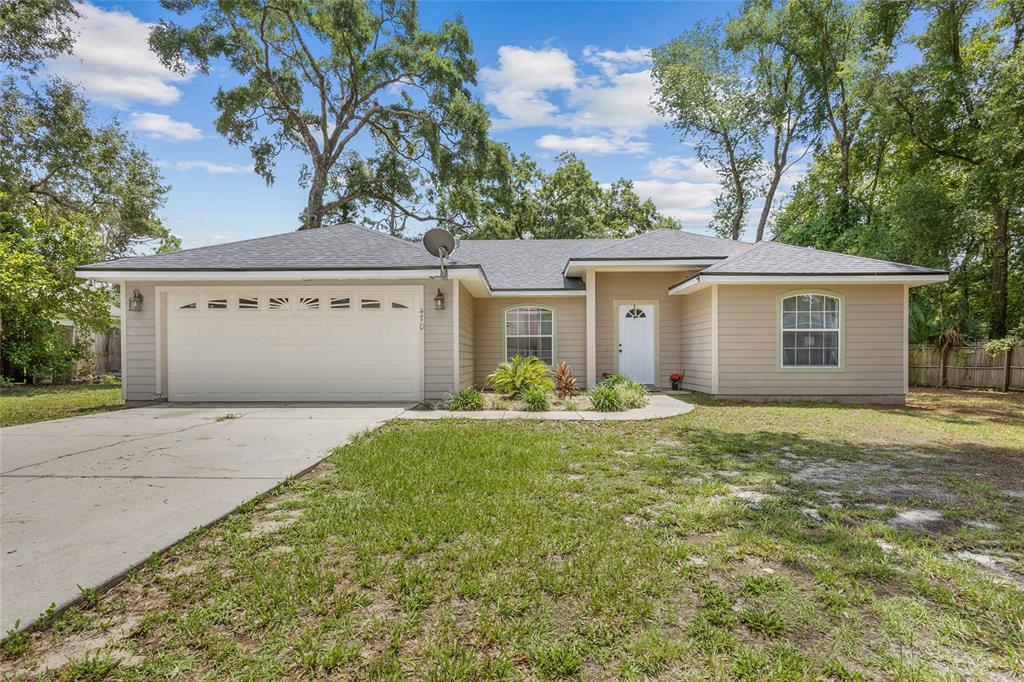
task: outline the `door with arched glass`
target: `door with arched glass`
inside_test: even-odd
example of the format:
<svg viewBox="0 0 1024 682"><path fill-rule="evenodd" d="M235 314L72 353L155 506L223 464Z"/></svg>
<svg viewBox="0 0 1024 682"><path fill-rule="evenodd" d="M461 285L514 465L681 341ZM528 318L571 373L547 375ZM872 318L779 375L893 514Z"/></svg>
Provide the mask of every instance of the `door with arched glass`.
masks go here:
<svg viewBox="0 0 1024 682"><path fill-rule="evenodd" d="M617 305L618 347L618 372L643 384L653 385L655 381L655 306L651 304L621 303Z"/></svg>

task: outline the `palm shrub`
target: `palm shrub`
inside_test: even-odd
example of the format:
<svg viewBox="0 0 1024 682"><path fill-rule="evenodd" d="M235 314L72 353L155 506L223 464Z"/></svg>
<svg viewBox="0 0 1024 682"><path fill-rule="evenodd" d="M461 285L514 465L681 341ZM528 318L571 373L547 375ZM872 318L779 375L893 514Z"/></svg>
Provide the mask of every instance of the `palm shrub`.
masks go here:
<svg viewBox="0 0 1024 682"><path fill-rule="evenodd" d="M559 398L565 398L573 395L577 392L576 383L576 379L572 373L571 368L566 362L562 361L554 368L554 375L555 391Z"/></svg>
<svg viewBox="0 0 1024 682"><path fill-rule="evenodd" d="M606 412L620 411L624 409L622 397L616 387L614 386L601 383L590 391L590 398L593 409L597 411Z"/></svg>
<svg viewBox="0 0 1024 682"><path fill-rule="evenodd" d="M554 390L554 383L550 377L547 366L539 359L531 356L525 357L517 355L507 361L500 364L493 373L487 377L487 385L492 388L498 393L515 398L521 397L527 389L536 388L548 392Z"/></svg>
<svg viewBox="0 0 1024 682"><path fill-rule="evenodd" d="M470 387L458 391L450 395L447 401L447 406L449 410L458 411L474 411L484 409L486 402L484 394L480 391L474 388Z"/></svg>
<svg viewBox="0 0 1024 682"><path fill-rule="evenodd" d="M549 392L539 387L532 387L525 390L522 395L524 406L527 411L537 412L549 410L550 405L549 396Z"/></svg>

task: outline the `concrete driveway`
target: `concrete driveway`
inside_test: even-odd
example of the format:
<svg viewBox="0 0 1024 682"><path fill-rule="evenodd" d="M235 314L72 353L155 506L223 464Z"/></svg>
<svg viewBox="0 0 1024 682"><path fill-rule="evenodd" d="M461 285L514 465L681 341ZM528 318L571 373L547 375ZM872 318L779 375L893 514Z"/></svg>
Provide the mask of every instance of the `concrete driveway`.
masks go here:
<svg viewBox="0 0 1024 682"><path fill-rule="evenodd" d="M97 587L186 536L193 529L213 522L242 503L316 464L333 448L349 441L355 434L375 428L404 410L399 406L340 406L336 405L222 406L203 405L146 407L0 429L0 546L0 636L20 620L22 628L38 617L52 602L60 606L78 597L79 587Z"/></svg>

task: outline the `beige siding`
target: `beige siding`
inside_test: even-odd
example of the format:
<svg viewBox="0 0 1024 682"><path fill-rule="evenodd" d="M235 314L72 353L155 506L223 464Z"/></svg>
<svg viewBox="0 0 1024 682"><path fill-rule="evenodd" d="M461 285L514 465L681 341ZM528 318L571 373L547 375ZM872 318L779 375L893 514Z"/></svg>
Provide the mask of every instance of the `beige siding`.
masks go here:
<svg viewBox="0 0 1024 682"><path fill-rule="evenodd" d="M680 327L680 348L679 367L685 371L683 385L685 389L708 393L712 391L711 289L709 288L688 296L681 296Z"/></svg>
<svg viewBox="0 0 1024 682"><path fill-rule="evenodd" d="M452 281L426 281L424 295L424 397L428 399L439 399L454 390L454 337L453 328L454 322ZM443 312L435 310L433 301L438 288L443 292L448 304ZM393 284L410 282L391 281Z"/></svg>
<svg viewBox="0 0 1024 682"><path fill-rule="evenodd" d="M682 296L668 296L668 289L684 277L680 272L624 273L598 272L596 278L596 308L597 369L598 377L605 372L618 372L618 340L616 336L616 303L652 302L656 304L657 345L655 374L657 387L670 387L669 375L681 368L681 312L683 307Z"/></svg>
<svg viewBox="0 0 1024 682"><path fill-rule="evenodd" d="M878 284L829 286L821 289L842 295L845 303L844 325L844 367L839 371L802 371L777 369L777 298L780 294L808 289L804 287L769 285L719 285L719 394L725 396L772 397L800 396L813 397L841 396L889 401L901 399L904 394L903 365L905 339L903 321L903 285Z"/></svg>
<svg viewBox="0 0 1024 682"><path fill-rule="evenodd" d="M437 400L452 391L454 382L453 308L452 282L426 279L414 280L360 280L360 285L418 285L424 287L424 397ZM156 393L157 352L156 345L158 304L155 289L159 283L130 283L127 287L128 294L137 287L145 298L144 309L140 312L124 311L127 332L123 341L126 358L126 396L128 400L152 400L161 397ZM301 285L299 282L270 282L256 280L230 283L218 282L187 281L161 284L165 286L264 286L276 284ZM433 299L440 287L449 303L443 311L434 310ZM307 284L312 287L323 286L343 286L354 282L350 280L325 280ZM161 315L161 334L166 339L166 317ZM167 383L164 379L162 389L165 398ZM166 371L166 359L163 363Z"/></svg>
<svg viewBox="0 0 1024 682"><path fill-rule="evenodd" d="M586 370L585 326L585 297L544 297L519 299L510 297L480 298L475 300L475 385L482 387L488 374L505 359L503 345L504 331L503 311L517 305L533 305L547 307L555 311L555 363L564 361L569 364L577 378L578 387L584 387Z"/></svg>
<svg viewBox="0 0 1024 682"><path fill-rule="evenodd" d="M455 285L460 287L459 298L459 328L458 332L459 340L459 388L464 388L472 386L475 380L474 341L475 319L474 320L475 299L465 287L460 284Z"/></svg>
<svg viewBox="0 0 1024 682"><path fill-rule="evenodd" d="M150 283L128 283L125 288L127 297L130 298L134 290L138 289L144 298L142 311L129 311L126 306L122 313L125 317L125 337L123 344L125 375L125 398L130 401L147 401L157 399L156 378L157 365L156 360L156 337L157 299L154 285Z"/></svg>

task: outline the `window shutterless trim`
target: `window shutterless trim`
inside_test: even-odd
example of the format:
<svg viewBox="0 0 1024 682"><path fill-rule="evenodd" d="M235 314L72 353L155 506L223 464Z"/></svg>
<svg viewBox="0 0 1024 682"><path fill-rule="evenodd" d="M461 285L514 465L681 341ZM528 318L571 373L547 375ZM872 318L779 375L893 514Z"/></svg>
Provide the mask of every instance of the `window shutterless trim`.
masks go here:
<svg viewBox="0 0 1024 682"><path fill-rule="evenodd" d="M521 303L503 308L501 316L502 332L502 355L503 361L509 361L507 344L508 336L508 324L507 315L509 311L519 309L536 309L550 312L551 316L551 332L550 336L552 343L551 361L550 366L554 367L557 363L557 311L552 307L527 303ZM530 335L514 334L513 337L542 338L547 338L547 335Z"/></svg>
<svg viewBox="0 0 1024 682"><path fill-rule="evenodd" d="M845 349L846 311L845 296L838 292L822 289L803 289L783 292L776 296L776 371L781 372L812 373L845 372ZM835 331L823 329L783 329L782 318L784 300L798 295L815 295L831 297L839 301L838 357L839 361L838 366L787 366L783 364L783 331L794 332Z"/></svg>

